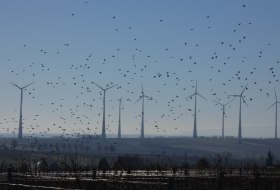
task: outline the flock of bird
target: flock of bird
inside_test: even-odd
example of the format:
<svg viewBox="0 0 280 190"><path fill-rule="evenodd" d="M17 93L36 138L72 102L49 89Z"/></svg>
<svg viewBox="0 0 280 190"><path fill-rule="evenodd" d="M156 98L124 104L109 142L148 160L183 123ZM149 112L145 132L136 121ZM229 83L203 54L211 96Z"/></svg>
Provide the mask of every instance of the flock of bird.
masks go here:
<svg viewBox="0 0 280 190"><path fill-rule="evenodd" d="M116 133L117 125L112 115L113 111L117 113L113 100L107 98L111 105L106 104L110 109L110 114L101 111L105 109L105 92L113 87L109 97L122 98L124 103L122 108L130 112L126 106L138 106L133 103L137 100L139 93L142 100L146 97L153 102L150 110L146 110L146 114L153 115L156 109L156 118L150 118L149 126L154 126L154 130L159 134L167 134L171 131L175 131L186 126L178 126L179 121L190 115L195 117L193 136L197 138L196 113L201 111L188 102L194 97L199 96L206 100L197 90L196 81L200 79L202 74L208 77L199 83L204 85L203 90L208 94L207 99L214 100L214 104L223 106L223 116L225 115L224 106L233 101L229 94L242 89L251 89L250 95L233 95L240 98L240 102L245 100L254 101L254 94L258 93L271 99L271 89L279 84L279 60L266 67L250 63L250 56L243 55L242 50L249 45L247 41L251 34L246 32L256 21L238 21L232 27L230 34L235 41L230 41L226 38L216 40L216 44L210 46L210 50L206 54L208 63L203 63L199 56L209 44L201 42L199 34L197 38L186 40L188 35L193 36L201 32L205 35L215 29L215 24L211 25L215 19L210 15L204 15L205 26L183 28L187 35L181 37L181 42L174 42L177 48L159 45L147 44L140 32L137 31L138 25L133 23L126 28L123 27L121 18L113 14L108 22L112 23L111 34L116 38L121 35L130 34L125 37L129 44L108 44L110 51L104 56L92 51L83 52L84 57L73 58L72 52L78 49L71 41L58 45L56 49L41 48L34 50L31 43L22 44L23 51L31 52L37 59L19 65L13 61L13 56L7 59L10 77L9 81L16 83L20 80L29 80L35 84L24 90L31 101L28 105L24 104L24 109L33 104L38 105L40 111L46 110L52 119L41 129L42 122L46 122L43 115L36 113L28 117L29 126L24 126L26 133L34 135L39 132L42 137L52 132L60 132L69 137L85 134L100 134L100 127L105 137L105 129L111 134ZM11 126L18 122L17 116L2 118L0 125L6 132L17 133L17 125L11 130ZM262 62L273 43L267 43L255 53L254 58ZM60 64L47 63L49 58L53 61L69 60L68 56L72 59L78 59L80 63ZM156 27L169 26L168 18L158 18ZM140 134L146 122L143 118L141 124L133 126L136 134ZM140 94L140 82L144 84L145 90L151 93L153 98L148 97L144 93ZM145 111L139 109L138 114L132 113L139 122ZM175 123L168 128L160 126L168 120ZM79 14L74 12L69 14L69 22ZM263 81L259 79L264 72L268 77ZM196 92L187 98L185 98L194 88ZM43 93L49 94L46 99L40 97ZM240 60L239 66L234 65L233 61ZM112 80L101 87L104 81ZM247 5L241 5L241 9L246 9ZM128 63L119 63L125 59ZM26 118L28 113L24 112L24 118ZM103 97L103 107L100 106ZM83 4L90 5L89 1ZM236 86L236 91L231 87ZM227 54L223 53L225 48ZM194 52L192 56L189 52ZM17 108L15 113L19 113ZM123 119L128 118L123 115ZM224 137L224 127L222 133Z"/></svg>

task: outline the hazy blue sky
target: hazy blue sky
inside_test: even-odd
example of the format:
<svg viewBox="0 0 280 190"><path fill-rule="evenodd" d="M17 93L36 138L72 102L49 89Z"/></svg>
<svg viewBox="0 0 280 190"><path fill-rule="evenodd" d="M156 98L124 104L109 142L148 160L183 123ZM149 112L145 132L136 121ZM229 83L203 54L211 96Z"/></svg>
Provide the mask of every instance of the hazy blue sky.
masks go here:
<svg viewBox="0 0 280 190"><path fill-rule="evenodd" d="M193 113L194 101L184 99L194 92L195 81L198 80L198 91L208 100L198 99L198 136L206 136L221 135L221 108L212 101L219 100L223 103L230 100L226 95L239 93L248 82L248 89L244 94L249 107L242 106L243 137L274 137L274 107L266 112L266 108L274 102L274 86L280 97L279 76L280 72L279 53L280 37L279 13L280 1L276 0L265 1L257 0L234 0L230 1L218 0L169 1L165 0L117 1L99 1L59 0L38 1L2 0L0 4L0 67L0 132L5 133L17 132L19 112L19 90L10 84L10 81L23 86L31 82L36 82L25 91L24 104L24 133L73 133L100 134L102 118L102 96L92 81L104 86L110 84L117 84L121 86L108 91L106 124L108 128L107 134L117 134L118 104L114 99L124 97L122 118L123 134L140 134L140 123L141 103L133 103L139 98L142 82L146 94L153 97L154 101L146 101L145 120L145 133L156 135L171 135L192 136L193 126ZM234 100L226 111L225 135L237 136L238 122L238 100Z"/></svg>

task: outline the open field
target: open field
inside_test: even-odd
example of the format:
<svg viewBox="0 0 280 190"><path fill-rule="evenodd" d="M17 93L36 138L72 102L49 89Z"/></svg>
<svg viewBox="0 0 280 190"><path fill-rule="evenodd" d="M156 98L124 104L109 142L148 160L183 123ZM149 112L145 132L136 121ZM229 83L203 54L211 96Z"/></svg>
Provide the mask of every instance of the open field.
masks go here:
<svg viewBox="0 0 280 190"><path fill-rule="evenodd" d="M109 138L105 140L87 137L88 138L40 138L26 139L19 141L10 138L0 139L0 151L6 154L1 154L1 160L6 160L10 157L14 158L21 157L27 158L38 155L38 157L48 154L59 155L65 154L72 155L79 155L101 157L115 157L119 155L137 155L143 157L155 157L168 158L176 162L181 163L189 159L188 162L193 163L192 159L204 157L204 158L213 159L218 156L222 157L226 156L232 160L254 160L261 163L265 161L269 149L272 153L275 161L277 162L280 157L280 140L272 139L244 139L242 144L238 144L236 139L227 139L223 140L218 138L200 138L196 139L188 138L148 138L143 140L131 138L121 139Z"/></svg>
<svg viewBox="0 0 280 190"><path fill-rule="evenodd" d="M72 189L142 189L187 189L222 189L226 190L245 189L278 189L280 180L279 158L280 154L280 141L273 139L244 139L243 144L238 144L236 139L202 138L195 139L189 138L148 138L143 140L130 138L122 139L109 138L105 140L90 137L78 138L70 138L55 137L51 138L27 138L20 141L10 138L0 138L0 173L0 189ZM269 149L272 154L274 167L265 168L267 156ZM105 164L101 164L103 159L107 160Z"/></svg>

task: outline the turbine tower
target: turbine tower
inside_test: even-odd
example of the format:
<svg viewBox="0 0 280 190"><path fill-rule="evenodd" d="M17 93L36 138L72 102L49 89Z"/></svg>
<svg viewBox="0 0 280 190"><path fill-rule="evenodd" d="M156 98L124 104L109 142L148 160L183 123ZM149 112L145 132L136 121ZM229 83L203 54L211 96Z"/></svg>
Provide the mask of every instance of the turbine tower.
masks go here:
<svg viewBox="0 0 280 190"><path fill-rule="evenodd" d="M275 101L271 106L267 108L267 110L271 108L271 107L275 105L276 110L275 111L275 139L277 139L277 118L278 114L277 111L278 113L277 104L279 104L280 103L277 98L276 91L274 87L275 97Z"/></svg>
<svg viewBox="0 0 280 190"><path fill-rule="evenodd" d="M23 137L22 126L23 124L22 119L22 115L23 99L23 90L32 84L33 84L33 82L25 86L21 87L18 86L18 85L11 82L10 83L19 89L20 89L21 93L20 104L20 112L19 123L19 127L18 138L20 141Z"/></svg>
<svg viewBox="0 0 280 190"><path fill-rule="evenodd" d="M119 103L119 114L118 129L118 139L121 139L121 116L122 102L122 98L118 99L117 99Z"/></svg>
<svg viewBox="0 0 280 190"><path fill-rule="evenodd" d="M224 104L223 104L219 102L214 100L214 102L215 102L221 106L222 106L222 139L224 139L224 123L225 113L225 109L226 105L227 105L233 101L233 99L228 102Z"/></svg>
<svg viewBox="0 0 280 190"><path fill-rule="evenodd" d="M248 106L244 98L243 94L246 89L248 85L248 83L244 88L240 94L234 95L228 95L234 97L239 97L239 121L238 136L238 143L241 144L242 142L242 133L241 118L241 111L242 99L243 101L247 107L248 107Z"/></svg>
<svg viewBox="0 0 280 190"><path fill-rule="evenodd" d="M116 86L117 86L117 84L106 88L103 88L94 82L93 83L103 91L103 114L102 129L102 139L105 139L106 137L105 118L105 103L106 91Z"/></svg>
<svg viewBox="0 0 280 190"><path fill-rule="evenodd" d="M206 99L206 98L202 96L202 95L197 92L197 82L196 80L195 93L187 97L186 99L191 98L194 96L195 97L195 101L194 116L194 125L193 134L193 138L197 138L197 114L196 116L197 108L197 95L204 99L205 101Z"/></svg>
<svg viewBox="0 0 280 190"><path fill-rule="evenodd" d="M149 97L145 95L143 90L143 86L141 83L142 90L141 95L137 101L134 103L136 103L140 100L142 99L142 113L141 128L141 134L140 138L143 139L144 139L144 99L147 98L148 100L152 100L152 97Z"/></svg>

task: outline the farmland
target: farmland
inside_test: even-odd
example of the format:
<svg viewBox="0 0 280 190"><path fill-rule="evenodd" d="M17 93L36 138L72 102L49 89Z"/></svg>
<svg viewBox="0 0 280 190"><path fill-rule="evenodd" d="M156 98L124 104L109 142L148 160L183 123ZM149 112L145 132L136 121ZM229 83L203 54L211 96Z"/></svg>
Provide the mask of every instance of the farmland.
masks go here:
<svg viewBox="0 0 280 190"><path fill-rule="evenodd" d="M69 188L84 189L189 189L236 189L274 189L279 185L280 174L279 165L280 141L273 139L245 139L242 144L238 144L236 139L202 138L195 139L189 138L149 138L140 140L134 138L121 139L109 138L104 140L90 137L72 138L52 137L54 138L26 138L20 141L10 138L2 138L0 153L1 189L65 189ZM273 167L265 167L269 149L273 157Z"/></svg>

